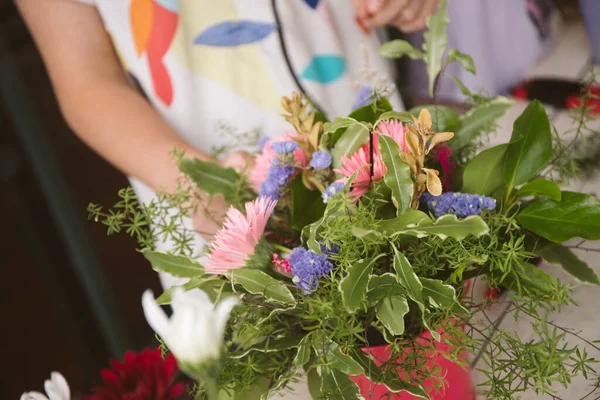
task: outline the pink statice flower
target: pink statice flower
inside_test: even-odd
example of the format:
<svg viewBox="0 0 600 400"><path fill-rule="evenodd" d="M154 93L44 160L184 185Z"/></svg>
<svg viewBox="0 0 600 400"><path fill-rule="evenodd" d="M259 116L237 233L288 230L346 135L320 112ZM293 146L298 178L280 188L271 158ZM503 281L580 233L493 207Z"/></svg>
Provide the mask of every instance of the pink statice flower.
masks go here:
<svg viewBox="0 0 600 400"><path fill-rule="evenodd" d="M350 178L358 170L357 176L353 183L350 193L356 201L370 190L372 179L379 182L385 174L386 168L383 162L379 146L379 136L374 133L373 140L374 149L373 154L374 158L373 167L373 177L371 177L370 158L370 149L368 143L359 148L358 151L351 156L342 158L343 167L334 170L336 172ZM404 153L408 151L405 138L405 129L401 122L397 121L386 121L378 124L377 128L377 132L385 136L391 137L401 148Z"/></svg>
<svg viewBox="0 0 600 400"><path fill-rule="evenodd" d="M264 142L262 152L255 157L254 164L249 173L249 180L252 187L253 188L258 191L261 183L265 181L268 177L268 171L272 164L274 159L278 154L273 150L272 145L275 142L295 140L298 140L298 135L292 132L286 132L281 139L276 141L271 140ZM305 167L308 163L308 159L303 149L299 147L293 152L296 162L300 166Z"/></svg>
<svg viewBox="0 0 600 400"><path fill-rule="evenodd" d="M255 249L262 237L267 223L275 208L277 201L264 197L260 197L245 204L246 216L232 206L227 212L223 226L217 234L211 245L211 252L205 267L206 273L217 274L222 274L230 270L242 268L255 253Z"/></svg>

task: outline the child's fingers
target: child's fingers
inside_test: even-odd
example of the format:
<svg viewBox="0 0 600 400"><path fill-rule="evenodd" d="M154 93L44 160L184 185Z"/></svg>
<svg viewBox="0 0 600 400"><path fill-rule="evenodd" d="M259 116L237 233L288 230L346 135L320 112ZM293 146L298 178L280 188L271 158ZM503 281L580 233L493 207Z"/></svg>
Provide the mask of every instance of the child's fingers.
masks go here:
<svg viewBox="0 0 600 400"><path fill-rule="evenodd" d="M352 2L352 6L355 11L356 15L361 19L363 20L367 18L369 13L368 14L367 5L367 0L353 0Z"/></svg>
<svg viewBox="0 0 600 400"><path fill-rule="evenodd" d="M253 160L250 154L246 152L242 151L237 151L230 154L224 159L220 163L222 167L228 168L232 168L239 172L244 170L251 164Z"/></svg>
<svg viewBox="0 0 600 400"><path fill-rule="evenodd" d="M424 0L411 0L406 6L399 14L398 25L403 26L413 24L418 18L427 0L423 1Z"/></svg>
<svg viewBox="0 0 600 400"><path fill-rule="evenodd" d="M375 14L370 16L365 22L372 27L378 27L394 23L398 18L400 13L403 9L409 0L386 0L383 4L382 8Z"/></svg>

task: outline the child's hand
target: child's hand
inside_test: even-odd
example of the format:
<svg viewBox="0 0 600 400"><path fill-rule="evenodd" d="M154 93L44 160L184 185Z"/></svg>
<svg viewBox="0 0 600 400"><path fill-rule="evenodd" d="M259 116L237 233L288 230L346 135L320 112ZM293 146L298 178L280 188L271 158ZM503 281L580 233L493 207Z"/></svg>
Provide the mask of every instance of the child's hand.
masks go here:
<svg viewBox="0 0 600 400"><path fill-rule="evenodd" d="M207 240L212 241L216 233L221 227L226 213L230 206L222 197L218 196L211 197L200 193L196 199L197 209L192 218L194 229ZM251 166L253 158L249 153L242 151L237 151L230 154L218 163L221 167L232 168L239 172L244 171Z"/></svg>
<svg viewBox="0 0 600 400"><path fill-rule="evenodd" d="M358 18L371 28L375 28L387 25L391 25L396 27L404 32L409 33L417 31L425 28L427 19L436 9L438 4L438 0L353 0L353 6L357 13Z"/></svg>

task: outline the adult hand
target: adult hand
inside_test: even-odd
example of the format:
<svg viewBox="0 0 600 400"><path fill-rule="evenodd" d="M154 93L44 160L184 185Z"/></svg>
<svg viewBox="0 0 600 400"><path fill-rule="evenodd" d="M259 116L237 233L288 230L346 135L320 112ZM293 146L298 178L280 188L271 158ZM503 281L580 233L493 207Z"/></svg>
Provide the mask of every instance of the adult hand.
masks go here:
<svg viewBox="0 0 600 400"><path fill-rule="evenodd" d="M202 193L198 193L195 200L196 210L192 218L194 229L207 240L211 241L216 233L221 227L226 213L230 206L221 196L209 196ZM218 163L221 167L232 168L239 172L247 170L251 165L253 159L251 155L244 151L237 151L230 154Z"/></svg>
<svg viewBox="0 0 600 400"><path fill-rule="evenodd" d="M353 0L353 6L359 18L369 27L375 28L387 25L395 26L402 31L407 33L411 33L425 28L427 19L436 9L438 4L438 0Z"/></svg>

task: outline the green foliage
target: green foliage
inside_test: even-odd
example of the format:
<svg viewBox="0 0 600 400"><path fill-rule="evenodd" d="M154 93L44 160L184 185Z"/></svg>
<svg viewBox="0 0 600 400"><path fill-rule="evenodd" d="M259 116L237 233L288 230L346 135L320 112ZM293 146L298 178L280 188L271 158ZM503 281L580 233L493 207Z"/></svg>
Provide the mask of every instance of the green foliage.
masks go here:
<svg viewBox="0 0 600 400"><path fill-rule="evenodd" d="M459 119L456 113L449 107L438 105L425 105L416 107L409 110L409 113L417 118L421 110L426 109L430 112L432 119L432 130L435 132L453 132L459 127Z"/></svg>
<svg viewBox="0 0 600 400"><path fill-rule="evenodd" d="M473 158L467 165L463 172L463 192L489 196L493 194L505 184L503 176L505 155L509 144L502 144L493 147L482 152Z"/></svg>
<svg viewBox="0 0 600 400"><path fill-rule="evenodd" d="M423 59L425 55L424 53L416 49L408 42L404 40L397 39L385 43L381 46L379 50L379 54L385 57L390 58L400 58L406 55L412 59Z"/></svg>
<svg viewBox="0 0 600 400"><path fill-rule="evenodd" d="M219 166L213 162L205 162L198 159L184 158L179 161L179 169L192 180L198 189L211 195L222 195L225 200L231 203L236 200L239 187L240 177L238 173L233 168L224 168Z"/></svg>
<svg viewBox="0 0 600 400"><path fill-rule="evenodd" d="M193 278L204 275L204 267L200 264L192 260L188 257L182 256L177 256L172 254L161 252L145 250L142 253L147 260L151 263L153 269L158 272L168 273L176 277Z"/></svg>
<svg viewBox="0 0 600 400"><path fill-rule="evenodd" d="M264 296L267 301L272 301L287 304L295 304L295 299L291 292L283 282L274 278L259 270L244 268L233 270L226 274L232 285L241 285L247 292Z"/></svg>
<svg viewBox="0 0 600 400"><path fill-rule="evenodd" d="M356 124L350 126L344 133L338 141L332 152L333 164L334 169L342 166L342 158L347 157L355 153L360 147L369 142L369 130L362 125Z"/></svg>
<svg viewBox="0 0 600 400"><path fill-rule="evenodd" d="M323 214L325 207L320 192L315 190L312 191L305 187L302 181L302 177L300 176L292 180L290 188L291 192L291 227L299 231L300 231L306 226L318 220Z"/></svg>
<svg viewBox="0 0 600 400"><path fill-rule="evenodd" d="M414 226L408 227L400 231L393 232L391 236L404 235L413 236L421 238L434 235L442 239L451 238L461 240L470 235L480 236L488 233L489 229L485 222L478 216L473 216L462 219L458 219L455 215L448 214L441 217L434 221L430 219L422 221Z"/></svg>
<svg viewBox="0 0 600 400"><path fill-rule="evenodd" d="M395 336L402 335L405 329L404 317L409 311L409 306L406 297L398 295L392 295L384 298L378 305L376 313L377 317L390 333Z"/></svg>
<svg viewBox="0 0 600 400"><path fill-rule="evenodd" d="M556 201L560 202L562 194L559 186L554 182L543 179L535 179L521 187L516 194L517 197L534 196L544 196Z"/></svg>
<svg viewBox="0 0 600 400"><path fill-rule="evenodd" d="M547 262L560 264L570 275L582 282L591 284L600 285L600 279L596 271L580 259L567 247L559 245L560 246L555 246L545 251L541 255Z"/></svg>
<svg viewBox="0 0 600 400"><path fill-rule="evenodd" d="M518 214L518 221L524 228L533 232L544 238L557 243L561 243L575 237L591 240L600 240L600 199L586 194L564 191L560 202L545 197L536 199Z"/></svg>
<svg viewBox="0 0 600 400"><path fill-rule="evenodd" d="M424 41L423 48L425 55L424 59L429 77L429 92L430 96L434 96L434 88L435 82L442 68L442 60L447 44L446 28L449 21L447 13L447 4L448 0L440 0L437 11L427 18L427 26L428 28L424 34Z"/></svg>
<svg viewBox="0 0 600 400"><path fill-rule="evenodd" d="M532 101L519 118L515 121L513 129L513 135L506 153L504 176L506 182L511 189L516 186L527 182L533 178L545 167L552 157L552 142L550 126L547 114L542 104L538 101Z"/></svg>
<svg viewBox="0 0 600 400"><path fill-rule="evenodd" d="M362 259L349 266L347 274L340 282L339 287L345 309L349 312L354 312L358 310L365 297L370 277L377 258L368 260Z"/></svg>
<svg viewBox="0 0 600 400"><path fill-rule="evenodd" d="M467 71L474 75L476 74L476 67L474 62L471 56L463 53L455 49L450 49L446 61L448 63L457 62Z"/></svg>
<svg viewBox="0 0 600 400"><path fill-rule="evenodd" d="M384 176L384 180L386 184L392 191L392 201L397 210L398 215L402 214L410 209L412 199L413 183L409 166L397 156L401 151L399 145L390 137L379 134L379 146L381 153L382 159L386 167L386 172Z"/></svg>

